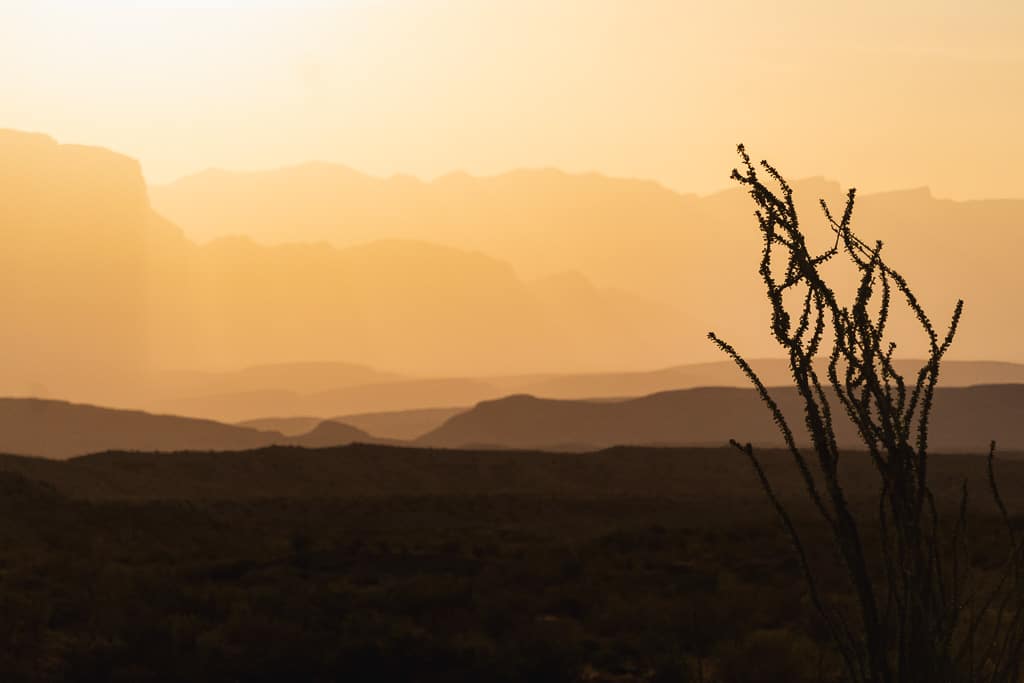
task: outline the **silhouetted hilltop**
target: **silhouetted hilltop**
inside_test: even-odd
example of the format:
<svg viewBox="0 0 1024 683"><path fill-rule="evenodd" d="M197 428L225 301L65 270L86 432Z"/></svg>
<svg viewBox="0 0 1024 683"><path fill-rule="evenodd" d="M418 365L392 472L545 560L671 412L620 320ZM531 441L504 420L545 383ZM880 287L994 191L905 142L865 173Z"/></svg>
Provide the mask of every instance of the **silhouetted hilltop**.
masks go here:
<svg viewBox="0 0 1024 683"><path fill-rule="evenodd" d="M411 441L437 428L452 416L468 410L465 406L456 408L430 408L341 415L330 419L363 431L372 437L405 441ZM282 418L260 418L239 422L237 426L266 431L276 431L288 436L299 436L307 434L325 421L323 418L298 416Z"/></svg>
<svg viewBox="0 0 1024 683"><path fill-rule="evenodd" d="M229 425L207 420L114 409L49 400L0 398L0 453L30 455L59 459L112 450L149 451L237 451L277 444L317 447L344 445L355 442L371 443L377 440L363 431L337 421L319 422L303 432L286 436L279 432Z"/></svg>
<svg viewBox="0 0 1024 683"><path fill-rule="evenodd" d="M469 409L465 407L447 407L445 408L428 408L412 410L341 415L336 420L364 430L377 437L410 441L422 436L438 427L451 417Z"/></svg>
<svg viewBox="0 0 1024 683"><path fill-rule="evenodd" d="M286 417L284 418L262 418L242 421L237 423L237 426L262 431L274 431L286 436L299 436L314 430L324 419L316 417Z"/></svg>
<svg viewBox="0 0 1024 683"><path fill-rule="evenodd" d="M641 396L669 390L711 386L749 388L749 382L730 359L717 362L689 364L645 372L571 374L523 378L509 377L489 379L492 383L509 393L525 393L546 398L581 398ZM983 384L1001 384L1024 383L1024 364L983 361L964 361L948 360L943 363L941 385L945 387L962 387ZM792 382L788 361L768 358L748 361L767 386L789 386ZM915 376L923 361L910 359L897 359L894 364L897 370L907 377Z"/></svg>
<svg viewBox="0 0 1024 683"><path fill-rule="evenodd" d="M283 440L281 433L263 432L202 420L132 411L115 410L87 405L78 405L61 401L29 399L0 399L0 452L61 458L108 450L170 451L194 449L203 450L238 450L255 448Z"/></svg>
<svg viewBox="0 0 1024 683"><path fill-rule="evenodd" d="M323 423L328 422L340 423L362 431L364 436L351 439L357 441L371 439L405 441L411 441L437 428L452 416L468 410L465 406L460 408L431 408L342 415L326 420L316 417L261 418L239 422L238 426L265 431L277 431L289 437L300 437L307 435Z"/></svg>
<svg viewBox="0 0 1024 683"><path fill-rule="evenodd" d="M756 396L744 389L712 388L660 393L642 398L617 401L583 401L543 399L528 395L515 395L493 401L482 402L469 411L450 418L443 426L419 439L417 443L428 446L457 448L462 447L533 448L587 450L616 445L724 445L730 437L720 435L741 427L759 434L771 433L758 424L771 419L761 417Z"/></svg>
<svg viewBox="0 0 1024 683"><path fill-rule="evenodd" d="M359 429L339 422L327 420L321 422L307 433L292 438L289 442L308 448L320 448L348 444L356 442L369 443L374 441L374 437Z"/></svg>
<svg viewBox="0 0 1024 683"><path fill-rule="evenodd" d="M655 394L637 399L598 402L539 399L525 394L484 402L469 411L450 418L444 425L416 440L419 445L435 447L535 448L561 450L587 450L619 445L721 446L732 438L764 447L782 447L782 440L767 411L753 390L732 388L701 388ZM1024 385L1012 384L938 389L928 442L932 451L986 453L988 442L994 438L1005 451L1024 450ZM795 433L803 438L801 405L794 389L778 388L771 393L786 414ZM847 420L836 418L837 437L842 447L854 449L863 447Z"/></svg>

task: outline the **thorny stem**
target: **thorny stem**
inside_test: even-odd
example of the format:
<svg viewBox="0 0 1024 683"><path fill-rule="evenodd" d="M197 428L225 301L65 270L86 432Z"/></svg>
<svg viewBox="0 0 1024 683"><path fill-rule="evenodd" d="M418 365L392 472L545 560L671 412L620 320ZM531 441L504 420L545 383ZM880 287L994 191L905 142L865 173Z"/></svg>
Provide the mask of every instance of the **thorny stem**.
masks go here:
<svg viewBox="0 0 1024 683"><path fill-rule="evenodd" d="M885 262L882 242L870 245L854 235L851 225L856 193L851 188L838 221L822 199L825 220L837 238L832 248L812 256L798 219L791 187L774 167L762 160L760 167L779 188L775 192L764 184L743 145L738 146L742 166L731 174L752 195L763 243L759 272L771 308L771 334L786 352L794 385L801 400L810 456L800 449L799 437L756 373L735 348L711 332L708 337L739 366L770 411L817 513L830 530L858 606L855 616L823 593L798 528L772 486L752 446L731 442L750 460L761 485L796 550L814 607L825 623L842 660L847 680L868 683L1018 681L1020 656L1024 650L1024 572L1019 571L1024 550L1018 542L994 478L994 442L988 458L989 489L1010 535L1010 549L999 580L974 585L967 539L967 484L962 485L957 519L951 534L945 534L928 480L928 429L942 360L954 340L964 304L958 300L947 328L939 333L904 277ZM837 413L851 421L880 479L878 517L873 523L880 538L881 579L877 579L861 538L868 522L853 513L842 486L834 418ZM898 297L916 319L928 340L928 358L910 382L897 371L892 359L897 345L886 337L892 302ZM843 254L860 274L852 305L842 305L821 271L822 265ZM819 355L826 343L831 346L823 378L818 374ZM791 290L801 291L797 310L783 298ZM986 646L980 657L976 644L984 640ZM777 264L780 250L786 261Z"/></svg>

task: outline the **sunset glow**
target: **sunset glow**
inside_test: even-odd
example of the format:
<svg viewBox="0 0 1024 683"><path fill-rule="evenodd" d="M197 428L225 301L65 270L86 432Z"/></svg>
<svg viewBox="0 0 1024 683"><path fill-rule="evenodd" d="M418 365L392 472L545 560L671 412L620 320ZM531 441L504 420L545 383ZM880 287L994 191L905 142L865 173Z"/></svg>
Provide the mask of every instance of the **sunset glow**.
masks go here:
<svg viewBox="0 0 1024 683"><path fill-rule="evenodd" d="M1024 222L1024 0L345 0L325 1L0 0L0 683L172 682L661 683L1021 683L1024 679Z"/></svg>
<svg viewBox="0 0 1024 683"><path fill-rule="evenodd" d="M1024 11L1017 2L871 2L845 6L809 2L712 4L656 0L633 2L603 0L456 2L383 0L322 3L48 2L3 5L0 11L0 122L9 127L47 132L63 140L107 146L140 158L148 178L161 183L209 167L264 169L313 159L337 162L377 175L408 173L429 178L456 170L489 174L522 167L547 167L653 179L681 191L709 192L726 186L719 159L738 140L776 151L796 176L827 175L874 191L928 185L942 198L1021 197L1012 162L1024 149L1017 127L1024 110Z"/></svg>

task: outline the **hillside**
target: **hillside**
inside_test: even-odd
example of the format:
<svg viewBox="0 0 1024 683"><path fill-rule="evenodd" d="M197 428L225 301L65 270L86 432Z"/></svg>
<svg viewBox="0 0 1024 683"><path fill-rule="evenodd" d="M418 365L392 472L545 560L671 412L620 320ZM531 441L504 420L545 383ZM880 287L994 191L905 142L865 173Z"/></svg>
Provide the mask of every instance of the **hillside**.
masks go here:
<svg viewBox="0 0 1024 683"><path fill-rule="evenodd" d="M286 417L284 418L264 418L247 420L238 422L237 426L260 431L273 431L278 432L285 436L298 436L309 432L318 426L323 420L322 418L310 417Z"/></svg>
<svg viewBox="0 0 1024 683"><path fill-rule="evenodd" d="M449 418L469 409L468 408L432 408L353 414L337 416L332 420L354 427L378 438L411 441L437 428ZM277 431L287 436L298 436L309 432L322 422L322 417L295 417L254 419L238 422L238 426L267 431Z"/></svg>
<svg viewBox="0 0 1024 683"><path fill-rule="evenodd" d="M411 441L433 430L453 416L466 411L467 407L454 407L450 408L429 408L413 410L339 415L336 420L364 430L378 437Z"/></svg>
<svg viewBox="0 0 1024 683"><path fill-rule="evenodd" d="M320 448L344 445L358 442L367 443L374 441L373 437L362 430L337 421L326 420L321 422L309 431L296 437L291 438L286 442L309 448Z"/></svg>
<svg viewBox="0 0 1024 683"><path fill-rule="evenodd" d="M277 431L261 430L184 417L114 409L49 400L0 398L0 453L38 456L53 459L62 459L105 451L238 451L278 444L318 447L374 441L373 437L361 430L336 421L322 422L303 432L286 436Z"/></svg>
<svg viewBox="0 0 1024 683"><path fill-rule="evenodd" d="M39 399L0 399L0 452L61 459L104 451L239 451L277 444L316 448L358 443L402 444L408 442L428 447L526 449L584 451L620 445L723 446L732 437L762 446L777 446L782 444L763 406L750 389L719 387L668 391L634 399L558 400L519 395L481 402L471 409L447 408L346 415L324 420L316 417L267 418L234 425L179 416L122 410ZM994 438L1003 450L1024 450L1024 384L939 388L935 403L930 445L932 451L979 452ZM795 393L789 389L774 389L773 394L791 416L799 416ZM861 445L844 422L838 425L840 445L854 449Z"/></svg>
<svg viewBox="0 0 1024 683"><path fill-rule="evenodd" d="M84 454L109 450L169 451L186 450L240 450L259 447L282 440L282 435L274 432L263 432L202 420L163 415L155 415L137 411L123 411L57 401L30 399L0 399L0 452L62 459Z"/></svg>
<svg viewBox="0 0 1024 683"><path fill-rule="evenodd" d="M527 377L507 377L487 378L488 382L498 387L505 393L524 393L546 398L572 399L640 396L669 390L702 387L726 387L749 388L749 382L730 359L716 362L685 364L662 369L642 372L615 372L554 375ZM1000 362L947 360L943 363L941 384L945 387L963 387L981 384L1024 383L1024 364ZM755 359L749 361L766 386L788 386L793 382L787 360L769 358ZM906 376L913 376L921 366L922 360L896 359L895 368Z"/></svg>
<svg viewBox="0 0 1024 683"><path fill-rule="evenodd" d="M732 438L764 447L782 446L782 441L767 411L753 390L732 388L701 388L667 392L635 399L596 402L541 399L522 394L484 403L449 419L444 425L417 440L418 444L435 447L537 448L563 450L589 450L617 445L723 446ZM995 439L1004 451L1024 450L1024 384L940 388L936 394L929 441L930 451L985 453L990 440ZM798 437L802 434L801 405L794 389L779 389L772 392ZM836 419L837 438L841 447L856 449L861 445L848 420Z"/></svg>

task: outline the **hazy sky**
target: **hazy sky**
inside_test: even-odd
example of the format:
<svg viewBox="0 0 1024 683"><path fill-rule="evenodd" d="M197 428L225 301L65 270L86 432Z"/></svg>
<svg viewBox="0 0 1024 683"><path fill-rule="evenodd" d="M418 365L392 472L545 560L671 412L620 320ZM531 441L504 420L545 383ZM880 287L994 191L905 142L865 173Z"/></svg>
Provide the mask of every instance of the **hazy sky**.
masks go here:
<svg viewBox="0 0 1024 683"><path fill-rule="evenodd" d="M65 141L107 146L139 158L151 181L162 182L208 167L265 168L315 159L338 162L375 174L410 173L429 178L458 168L481 174L537 165L651 178L681 190L705 192L727 187L734 143L743 140L757 155L769 156L793 177L824 174L870 191L924 185L945 197L1024 197L1017 160L1024 155L1024 3L1007 0L980 2L689 2L682 0L344 0L319 4L248 2L0 2L0 126L45 132Z"/></svg>

